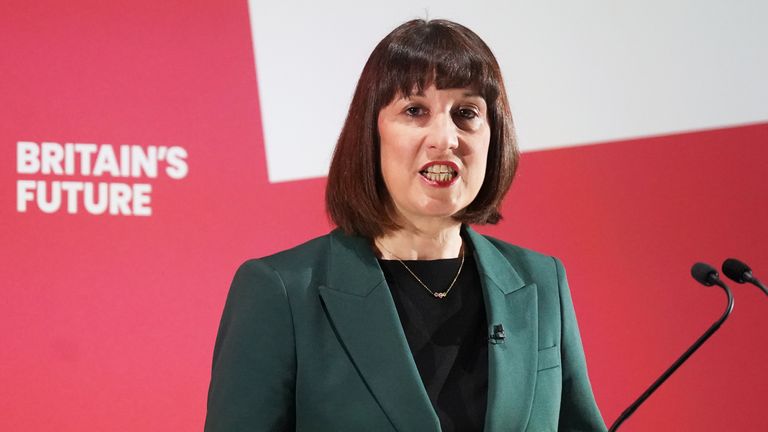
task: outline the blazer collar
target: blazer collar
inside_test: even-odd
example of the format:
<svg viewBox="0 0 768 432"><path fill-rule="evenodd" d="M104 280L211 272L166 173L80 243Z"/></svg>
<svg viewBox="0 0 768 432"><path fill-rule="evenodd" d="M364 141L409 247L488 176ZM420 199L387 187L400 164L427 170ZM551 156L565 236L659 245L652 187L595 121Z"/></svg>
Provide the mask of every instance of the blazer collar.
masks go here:
<svg viewBox="0 0 768 432"><path fill-rule="evenodd" d="M397 430L440 431L439 420L426 393L406 339L390 292L368 240L344 234L337 229L330 234L327 284L319 287L321 297L342 343L379 404ZM494 325L502 324L506 334L504 342L489 345L489 360L488 393L485 431L524 430L532 404L536 371L538 336L536 293L535 285L526 283L493 243L470 228L465 226L466 237L472 244L482 283L489 336Z"/></svg>
<svg viewBox="0 0 768 432"><path fill-rule="evenodd" d="M525 430L531 410L533 401L538 358L538 310L536 285L525 281L513 267L514 255L505 256L491 241L467 227L466 232L474 248L475 257L483 285L489 336L493 331L493 326L502 325L506 336L502 342L489 344L488 394L485 427L485 431Z"/></svg>
<svg viewBox="0 0 768 432"><path fill-rule="evenodd" d="M396 430L435 432L440 431L439 420L424 388L402 328L392 296L368 240L358 237L347 236L338 230L331 232L327 286L320 286L319 291L331 321L342 343L368 387Z"/></svg>

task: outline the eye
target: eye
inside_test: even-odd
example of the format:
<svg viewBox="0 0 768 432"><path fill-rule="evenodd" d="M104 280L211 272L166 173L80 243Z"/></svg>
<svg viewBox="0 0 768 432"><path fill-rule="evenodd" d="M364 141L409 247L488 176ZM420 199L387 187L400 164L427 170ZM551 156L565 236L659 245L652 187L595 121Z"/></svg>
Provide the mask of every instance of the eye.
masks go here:
<svg viewBox="0 0 768 432"><path fill-rule="evenodd" d="M479 114L475 109L466 107L461 107L456 111L456 115L463 119L470 120L479 117Z"/></svg>
<svg viewBox="0 0 768 432"><path fill-rule="evenodd" d="M419 106L410 106L405 109L405 114L412 117L418 117L424 115L426 110L423 107Z"/></svg>

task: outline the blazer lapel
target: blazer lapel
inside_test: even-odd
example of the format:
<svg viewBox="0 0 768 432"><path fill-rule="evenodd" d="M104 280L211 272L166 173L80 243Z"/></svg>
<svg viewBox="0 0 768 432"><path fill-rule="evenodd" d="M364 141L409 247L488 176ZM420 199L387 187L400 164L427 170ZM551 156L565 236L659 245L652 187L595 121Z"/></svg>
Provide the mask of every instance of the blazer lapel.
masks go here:
<svg viewBox="0 0 768 432"><path fill-rule="evenodd" d="M331 234L327 285L318 287L332 324L344 347L375 398L396 429L400 431L440 431L439 420L425 390L408 345L391 294L368 242L362 238L347 236L337 230Z"/></svg>
<svg viewBox="0 0 768 432"><path fill-rule="evenodd" d="M488 394L485 427L485 431L523 431L527 424L533 402L538 356L538 321L537 290L535 284L526 284L504 255L486 238L467 227L466 232L474 247L474 252L483 287L488 325L488 335L492 334L494 325L502 324L505 334L504 342L489 344L489 361Z"/></svg>

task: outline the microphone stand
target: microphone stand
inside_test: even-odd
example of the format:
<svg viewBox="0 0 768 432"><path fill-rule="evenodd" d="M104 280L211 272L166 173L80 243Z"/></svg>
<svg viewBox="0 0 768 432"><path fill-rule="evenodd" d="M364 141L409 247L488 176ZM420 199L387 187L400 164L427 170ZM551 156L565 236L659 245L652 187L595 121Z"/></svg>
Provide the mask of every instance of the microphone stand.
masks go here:
<svg viewBox="0 0 768 432"><path fill-rule="evenodd" d="M711 335L715 333L730 315L733 309L734 301L731 290L721 281L718 278L714 283L721 287L725 292L728 298L728 304L726 309L722 316L714 323L710 326L704 334L696 340L692 346L682 355L643 393L620 415L610 428L608 432L613 432L617 430L622 423L633 414L638 407L649 397L708 339Z"/></svg>

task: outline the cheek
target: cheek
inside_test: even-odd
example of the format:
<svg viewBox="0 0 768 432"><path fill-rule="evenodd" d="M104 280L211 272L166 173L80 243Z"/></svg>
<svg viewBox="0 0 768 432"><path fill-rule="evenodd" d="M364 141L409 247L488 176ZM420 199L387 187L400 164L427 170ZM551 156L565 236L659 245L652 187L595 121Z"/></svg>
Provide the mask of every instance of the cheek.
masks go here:
<svg viewBox="0 0 768 432"><path fill-rule="evenodd" d="M382 137L380 148L380 160L382 169L387 168L391 169L398 164L398 150L396 146L392 141L383 139Z"/></svg>
<svg viewBox="0 0 768 432"><path fill-rule="evenodd" d="M485 179L487 168L487 163L489 147L489 142L490 136L489 136L481 141L476 148L476 150L473 154L473 163L472 178L473 182L477 183L476 187L479 189Z"/></svg>
<svg viewBox="0 0 768 432"><path fill-rule="evenodd" d="M382 139L380 147L380 160L381 174L385 184L390 193L400 188L399 185L405 180L404 175L408 170L406 163L403 157L402 151L392 141L386 142Z"/></svg>
<svg viewBox="0 0 768 432"><path fill-rule="evenodd" d="M388 171L392 174L409 172L412 168L412 164L416 157L416 149L408 144L412 141L408 134L408 130L403 128L395 128L391 126L380 132L380 144L379 148L382 171Z"/></svg>
<svg viewBox="0 0 768 432"><path fill-rule="evenodd" d="M472 174L472 185L474 190L479 191L484 181L486 173L487 168L485 159L483 159L478 161Z"/></svg>

